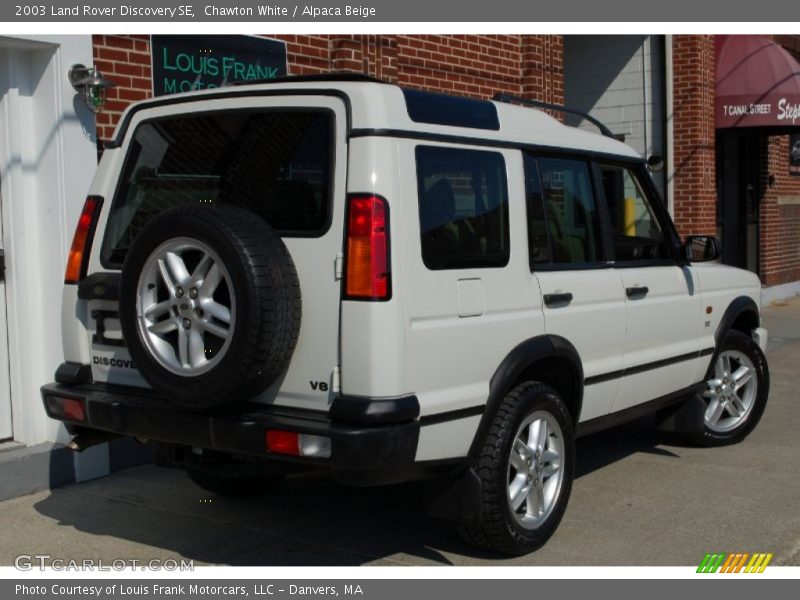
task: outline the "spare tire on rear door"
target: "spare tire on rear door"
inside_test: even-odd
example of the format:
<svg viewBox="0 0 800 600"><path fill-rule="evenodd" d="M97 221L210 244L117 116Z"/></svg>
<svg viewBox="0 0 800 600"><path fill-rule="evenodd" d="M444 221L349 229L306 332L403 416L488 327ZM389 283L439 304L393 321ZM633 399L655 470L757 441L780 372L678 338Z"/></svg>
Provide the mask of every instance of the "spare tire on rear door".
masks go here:
<svg viewBox="0 0 800 600"><path fill-rule="evenodd" d="M301 313L300 288L294 264L281 238L264 220L248 210L232 205L192 206L178 206L152 218L133 241L122 269L120 293L120 320L126 345L141 374L152 387L177 405L192 409L206 409L233 403L258 394L278 378L287 368L298 337Z"/></svg>

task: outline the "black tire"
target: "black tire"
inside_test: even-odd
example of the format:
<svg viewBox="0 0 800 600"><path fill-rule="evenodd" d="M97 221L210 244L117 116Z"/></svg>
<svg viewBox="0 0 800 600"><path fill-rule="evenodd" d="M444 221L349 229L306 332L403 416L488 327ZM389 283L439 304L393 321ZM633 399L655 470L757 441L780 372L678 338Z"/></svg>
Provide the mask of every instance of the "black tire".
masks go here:
<svg viewBox="0 0 800 600"><path fill-rule="evenodd" d="M263 495L276 489L286 477L280 474L261 476L254 476L225 478L201 469L186 470L188 476L196 485L209 492L226 497L245 497Z"/></svg>
<svg viewBox="0 0 800 600"><path fill-rule="evenodd" d="M751 433L760 420L765 410L769 393L769 372L766 358L757 343L750 337L738 331L733 330L728 333L723 340L707 375L707 380L715 377L715 364L719 357L728 352L740 352L750 360L755 368L755 380L757 387L755 391L752 406L738 425L727 431L717 431L709 426L708 419L704 419L703 433L689 440L709 447L726 445L740 442ZM707 413L710 400L706 400L707 404Z"/></svg>
<svg viewBox="0 0 800 600"><path fill-rule="evenodd" d="M468 542L491 551L511 555L526 554L539 548L551 537L562 519L569 499L574 473L574 438L572 420L564 403L552 387L537 382L525 382L513 389L505 398L499 407L477 457L476 471L482 482L482 515L480 520L460 525L460 533ZM513 513L508 498L510 471L509 465L512 446L518 432L528 416L541 412L548 413L558 424L563 442L563 452L560 463L563 478L552 508L541 524L534 528L523 527Z"/></svg>
<svg viewBox="0 0 800 600"><path fill-rule="evenodd" d="M130 247L122 270L119 307L122 333L131 356L144 379L169 401L188 409L204 410L234 403L260 393L286 370L297 342L301 316L300 286L293 262L282 240L266 222L248 210L232 205L197 206L189 205L168 210L153 218L145 225ZM150 255L162 244L178 237L200 241L215 252L229 274L235 302L236 317L228 334L229 342L213 368L200 374L176 373L165 368L147 347L138 326L137 291L140 277Z"/></svg>

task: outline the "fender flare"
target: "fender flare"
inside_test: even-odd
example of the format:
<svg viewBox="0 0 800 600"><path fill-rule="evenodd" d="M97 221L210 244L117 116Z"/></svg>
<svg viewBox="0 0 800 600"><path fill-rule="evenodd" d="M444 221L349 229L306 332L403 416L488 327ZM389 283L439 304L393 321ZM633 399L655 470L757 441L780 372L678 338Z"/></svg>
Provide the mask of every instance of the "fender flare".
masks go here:
<svg viewBox="0 0 800 600"><path fill-rule="evenodd" d="M470 447L469 455L474 457L482 440L488 432L495 414L502 401L525 370L542 360L552 358L565 358L571 363L577 375L573 383L575 396L577 402L574 420L577 424L583 399L584 377L581 359L575 347L566 339L560 336L549 334L544 334L521 341L501 362L489 381L489 393L484 411L479 425Z"/></svg>
<svg viewBox="0 0 800 600"><path fill-rule="evenodd" d="M742 314L746 312L751 312L755 315L757 326L760 326L760 313L758 307L751 297L747 296L738 296L727 307L722 317L715 333L715 343L718 346L730 329L737 318Z"/></svg>
<svg viewBox="0 0 800 600"><path fill-rule="evenodd" d="M757 326L760 326L760 312L758 307L751 297L747 296L739 296L732 300L726 309L714 334L715 340L715 348L706 375L706 380L711 376L711 372L715 363L720 350L721 344L725 337L732 328L732 326L738 317L747 312L753 313L755 317Z"/></svg>

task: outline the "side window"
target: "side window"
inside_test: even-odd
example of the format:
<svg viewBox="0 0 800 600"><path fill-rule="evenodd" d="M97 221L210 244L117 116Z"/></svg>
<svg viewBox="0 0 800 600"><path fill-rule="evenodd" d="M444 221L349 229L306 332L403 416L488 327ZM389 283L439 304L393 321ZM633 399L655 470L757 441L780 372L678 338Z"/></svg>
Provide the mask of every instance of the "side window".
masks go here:
<svg viewBox="0 0 800 600"><path fill-rule="evenodd" d="M668 257L667 246L664 234L649 200L645 194L639 181L631 170L623 166L607 165L600 165L603 188L608 208L616 261L627 261L661 259Z"/></svg>
<svg viewBox="0 0 800 600"><path fill-rule="evenodd" d="M431 270L466 268L503 267L509 262L508 200L505 163L501 154L495 152L424 146L418 146L416 152L422 255L424 264Z"/></svg>
<svg viewBox="0 0 800 600"><path fill-rule="evenodd" d="M593 187L589 163L582 160L544 157L537 160L528 159L528 189L530 208L529 232L533 262L539 264L584 264L603 261L603 249L599 215ZM545 231L547 241L545 247Z"/></svg>
<svg viewBox="0 0 800 600"><path fill-rule="evenodd" d="M546 264L551 262L550 244L548 239L547 226L545 218L540 176L536 159L529 155L525 155L525 162L527 204L528 212L528 230L530 259L531 265L540 264Z"/></svg>

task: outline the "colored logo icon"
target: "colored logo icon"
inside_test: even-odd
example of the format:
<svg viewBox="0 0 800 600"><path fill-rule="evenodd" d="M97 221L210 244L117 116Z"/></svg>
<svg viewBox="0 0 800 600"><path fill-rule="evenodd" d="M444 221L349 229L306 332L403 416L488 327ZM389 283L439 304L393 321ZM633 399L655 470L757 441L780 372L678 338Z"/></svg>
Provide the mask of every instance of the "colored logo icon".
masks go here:
<svg viewBox="0 0 800 600"><path fill-rule="evenodd" d="M767 566L773 558L773 553L706 553L703 559L697 569L696 573L763 573Z"/></svg>

